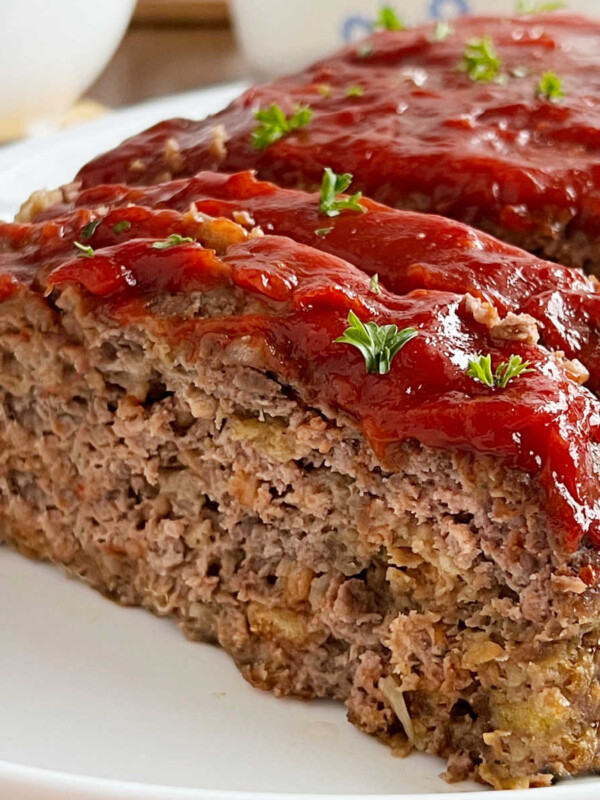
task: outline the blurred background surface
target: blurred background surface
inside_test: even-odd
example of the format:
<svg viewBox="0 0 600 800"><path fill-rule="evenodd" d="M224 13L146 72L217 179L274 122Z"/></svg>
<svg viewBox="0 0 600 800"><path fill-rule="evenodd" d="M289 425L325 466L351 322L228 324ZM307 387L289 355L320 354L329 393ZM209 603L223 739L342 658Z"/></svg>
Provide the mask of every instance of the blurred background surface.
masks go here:
<svg viewBox="0 0 600 800"><path fill-rule="evenodd" d="M117 107L168 94L244 78L248 72L247 62L236 42L232 27L228 4L222 0L138 0L130 26L110 63L88 91L86 96L109 107Z"/></svg>
<svg viewBox="0 0 600 800"><path fill-rule="evenodd" d="M467 13L513 14L517 8L534 8L545 0L347 0L84 0L0 0L0 144L96 118L114 109L151 99L240 80L249 81L291 72L345 43L367 36L383 6L389 6L406 25L434 19L451 18ZM600 0L568 0L568 10L600 15Z"/></svg>

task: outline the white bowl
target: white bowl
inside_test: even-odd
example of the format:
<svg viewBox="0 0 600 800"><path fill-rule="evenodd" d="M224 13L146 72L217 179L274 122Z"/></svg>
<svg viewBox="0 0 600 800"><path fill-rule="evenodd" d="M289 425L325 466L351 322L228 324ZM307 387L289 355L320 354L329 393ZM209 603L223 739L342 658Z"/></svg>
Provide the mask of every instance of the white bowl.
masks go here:
<svg viewBox="0 0 600 800"><path fill-rule="evenodd" d="M125 32L136 0L0 0L0 125L3 131L18 135L37 123L55 120L70 107L99 74L111 57Z"/></svg>

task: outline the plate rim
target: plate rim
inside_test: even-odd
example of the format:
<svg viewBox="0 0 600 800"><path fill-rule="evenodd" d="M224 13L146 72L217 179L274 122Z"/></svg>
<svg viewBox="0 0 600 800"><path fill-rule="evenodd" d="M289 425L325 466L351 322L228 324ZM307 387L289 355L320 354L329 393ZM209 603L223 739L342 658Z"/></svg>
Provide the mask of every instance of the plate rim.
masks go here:
<svg viewBox="0 0 600 800"><path fill-rule="evenodd" d="M50 792L61 791L61 800L78 800L81 791L86 791L88 800L421 800L492 800L496 798L500 800L571 800L575 791L582 800L589 800L598 796L598 782L594 776L584 776L592 779L582 784L576 779L566 779L551 787L513 790L493 790L488 787L480 790L443 793L367 794L326 794L283 792L259 792L236 790L202 789L116 780L29 766L0 760L0 787L8 780L12 780L15 789L45 790ZM46 800L54 800L55 794L49 794Z"/></svg>
<svg viewBox="0 0 600 800"><path fill-rule="evenodd" d="M280 800L385 800L461 800L480 800L496 798L500 800L569 800L576 791L579 799L588 800L598 796L598 782L590 775L591 781L582 784L569 778L553 786L535 789L501 789L495 791L488 787L473 791L444 793L438 792L395 794L324 794L285 792L260 792L220 789L196 789L188 787L141 783L137 781L125 781L29 766L0 760L0 786L10 779L16 789L29 789L61 792L61 800L75 800L81 796L80 791L86 791L88 800ZM48 800L56 797L48 794Z"/></svg>

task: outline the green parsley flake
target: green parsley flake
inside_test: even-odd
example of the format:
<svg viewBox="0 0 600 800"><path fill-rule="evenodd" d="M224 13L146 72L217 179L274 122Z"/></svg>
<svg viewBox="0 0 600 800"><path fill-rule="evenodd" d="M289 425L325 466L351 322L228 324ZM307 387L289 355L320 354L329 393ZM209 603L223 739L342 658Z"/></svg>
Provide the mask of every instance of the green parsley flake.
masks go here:
<svg viewBox="0 0 600 800"><path fill-rule="evenodd" d="M554 11L563 9L567 7L567 4L561 0L551 0L548 2L536 2L533 0L517 0L516 9L516 14L522 14L531 15Z"/></svg>
<svg viewBox="0 0 600 800"><path fill-rule="evenodd" d="M312 120L313 112L308 105L295 105L291 116L287 117L281 107L273 103L268 109L257 110L254 115L259 124L252 133L252 145L257 149L264 149L290 132L305 126Z"/></svg>
<svg viewBox="0 0 600 800"><path fill-rule="evenodd" d="M402 30L406 27L403 22L391 6L385 5L380 8L377 18L372 25L375 30L382 30L395 31Z"/></svg>
<svg viewBox="0 0 600 800"><path fill-rule="evenodd" d="M175 246L186 243L194 243L195 239L188 237L184 237L179 234L175 233L163 240L159 240L152 243L152 249L163 250L168 249Z"/></svg>
<svg viewBox="0 0 600 800"><path fill-rule="evenodd" d="M320 84L316 87L319 94L325 97L332 97L332 87L328 84Z"/></svg>
<svg viewBox="0 0 600 800"><path fill-rule="evenodd" d="M381 289L379 285L379 278L377 272L371 277L370 282L369 291L374 294L378 295L381 294Z"/></svg>
<svg viewBox="0 0 600 800"><path fill-rule="evenodd" d="M495 386L494 378L491 367L491 355L480 356L468 362L468 366L465 374L473 379L482 383L491 388Z"/></svg>
<svg viewBox="0 0 600 800"><path fill-rule="evenodd" d="M536 93L538 97L555 103L559 102L564 96L564 92L562 86L562 80L553 72L549 71L544 73L537 85L536 89Z"/></svg>
<svg viewBox="0 0 600 800"><path fill-rule="evenodd" d="M321 213L331 217L339 215L341 211L348 210L364 213L366 209L359 203L362 198L362 192L357 192L346 198L341 198L340 194L344 192L351 184L353 177L350 173L346 173L338 175L327 166L324 171L321 187L319 210Z"/></svg>
<svg viewBox="0 0 600 800"><path fill-rule="evenodd" d="M130 229L131 227L131 222L127 220L123 220L113 225L113 233L118 234Z"/></svg>
<svg viewBox="0 0 600 800"><path fill-rule="evenodd" d="M397 326L393 324L379 326L374 322L363 323L351 310L348 316L348 327L341 336L333 340L337 343L352 345L358 349L364 357L367 372L381 375L386 374L390 371L392 360L402 348L417 335L417 331L413 326L399 331Z"/></svg>
<svg viewBox="0 0 600 800"><path fill-rule="evenodd" d="M80 234L82 239L89 239L93 235L102 220L99 218L92 221L85 225Z"/></svg>
<svg viewBox="0 0 600 800"><path fill-rule="evenodd" d="M348 86L345 92L346 96L351 97L358 97L363 96L365 91L363 87L358 85Z"/></svg>
<svg viewBox="0 0 600 800"><path fill-rule="evenodd" d="M315 234L318 236L323 237L329 234L333 229L333 227L324 227L315 230Z"/></svg>
<svg viewBox="0 0 600 800"><path fill-rule="evenodd" d="M73 243L75 247L80 251L77 255L79 257L94 258L94 251L92 247L84 245L77 241L74 241Z"/></svg>
<svg viewBox="0 0 600 800"><path fill-rule="evenodd" d="M460 71L466 72L469 77L474 81L485 82L493 82L499 80L502 63L496 52L492 40L488 35L480 39L474 39L470 40L465 48L463 56L463 61L458 67Z"/></svg>
<svg viewBox="0 0 600 800"><path fill-rule="evenodd" d="M500 363L493 374L490 354L484 356L482 355L474 359L469 361L465 374L475 380L484 384L490 388L505 388L510 381L524 373L533 371L528 360L523 362L521 356L515 355L510 356L508 362L504 362Z"/></svg>
<svg viewBox="0 0 600 800"><path fill-rule="evenodd" d="M453 34L454 30L452 26L445 20L441 20L436 23L432 36L432 41L437 42L443 42Z"/></svg>

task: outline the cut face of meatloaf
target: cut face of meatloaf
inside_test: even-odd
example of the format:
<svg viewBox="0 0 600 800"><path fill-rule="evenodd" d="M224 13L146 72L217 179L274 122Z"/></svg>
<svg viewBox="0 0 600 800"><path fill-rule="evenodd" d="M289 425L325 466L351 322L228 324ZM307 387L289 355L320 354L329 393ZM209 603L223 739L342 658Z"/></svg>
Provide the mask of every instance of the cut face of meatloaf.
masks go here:
<svg viewBox="0 0 600 800"><path fill-rule="evenodd" d="M365 42L352 45L300 73L249 90L222 112L202 122L178 119L159 124L84 167L78 175L84 186L115 182L145 184L206 169L230 172L254 167L262 178L293 188L315 188L325 167L353 174L355 188L388 205L432 212L459 219L521 246L567 264L583 266L595 273L600 269L600 184L599 157L600 25L594 21L570 15L548 14L513 18L469 17L453 20L450 35L443 36L431 25L400 31L378 33ZM284 125L273 116L272 105L278 106L287 119ZM267 112L266 122L255 119L256 111Z"/></svg>
<svg viewBox="0 0 600 800"><path fill-rule="evenodd" d="M600 405L557 354L531 341L493 338L465 293L419 288L402 295L374 285L367 273L339 258L284 237L250 232L230 220L130 206L105 213L96 226L94 212L82 207L59 220L3 227L0 243L0 406L3 448L0 469L2 538L32 556L51 559L115 599L174 617L189 637L218 643L230 653L248 681L277 693L343 700L352 723L403 750L411 746L448 758L450 779L473 776L500 788L546 785L555 777L600 770L600 485ZM518 355L530 369L493 388L467 374L470 360L488 353L494 370ZM350 312L387 340L374 362L348 341L336 341L349 326ZM415 329L396 353L390 351L398 330Z"/></svg>
<svg viewBox="0 0 600 800"><path fill-rule="evenodd" d="M25 217L36 222L0 228L19 251L22 262L37 261L39 243L59 229L62 243L53 242L53 252L69 252L87 224L94 227L86 241L93 246L109 246L133 235L146 235L149 229L165 231L171 226L184 236L195 236L203 215L236 221L251 231L255 228L285 236L346 260L372 276L377 275L383 286L399 295L420 288L471 294L479 321L487 325L493 338L538 342L584 364L578 378L596 393L600 388L600 294L597 280L576 269L547 262L455 221L430 215L393 209L363 197L359 208L329 217L320 210L320 194L280 188L271 183L257 180L251 171L230 175L203 171L196 176L147 187L103 185L80 191L71 185L49 197L39 194L45 203L33 203Z"/></svg>

